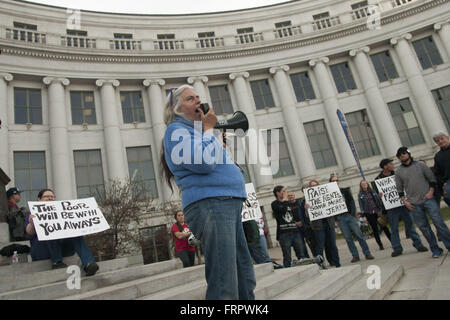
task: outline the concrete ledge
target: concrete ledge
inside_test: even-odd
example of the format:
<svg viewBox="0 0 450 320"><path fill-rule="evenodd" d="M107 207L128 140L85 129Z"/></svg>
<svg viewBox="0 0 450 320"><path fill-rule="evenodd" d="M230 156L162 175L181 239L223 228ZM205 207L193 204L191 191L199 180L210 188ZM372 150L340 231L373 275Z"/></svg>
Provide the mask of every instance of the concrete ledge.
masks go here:
<svg viewBox="0 0 450 320"><path fill-rule="evenodd" d="M394 286L401 278L404 274L404 270L403 266L399 265L392 266L381 267L381 274L380 289L369 289L367 286L367 281L371 275L366 273L342 292L334 299L339 300L381 300L385 298L391 291Z"/></svg>
<svg viewBox="0 0 450 320"><path fill-rule="evenodd" d="M325 300L334 298L345 286L361 275L361 268L360 264L355 266L342 267L336 269L320 270L320 276L319 276L296 287L276 297L275 300Z"/></svg>

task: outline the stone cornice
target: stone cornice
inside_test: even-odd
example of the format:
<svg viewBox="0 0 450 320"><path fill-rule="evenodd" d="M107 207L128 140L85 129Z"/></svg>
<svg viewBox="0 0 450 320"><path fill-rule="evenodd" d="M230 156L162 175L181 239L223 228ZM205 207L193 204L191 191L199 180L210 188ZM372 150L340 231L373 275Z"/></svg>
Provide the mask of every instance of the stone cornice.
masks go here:
<svg viewBox="0 0 450 320"><path fill-rule="evenodd" d="M368 53L370 52L370 48L369 46L365 46L357 49L354 49L350 50L349 54L351 57L355 57L358 53Z"/></svg>
<svg viewBox="0 0 450 320"><path fill-rule="evenodd" d="M328 33L308 34L302 34L297 37L293 37L275 41L271 43L261 43L261 47L245 48L247 47L231 48L227 48L222 52L198 52L198 50L181 50L177 52L172 51L166 54L162 52L144 52L138 56L134 51L133 56L117 53L113 55L106 52L102 55L102 51L96 51L95 55L88 52L82 53L61 52L60 48L40 46L33 48L22 48L18 46L22 44L15 41L8 41L8 44L0 45L1 54L7 55L26 56L54 60L94 63L133 63L138 64L187 62L217 60L257 55L271 53L315 44L345 37L357 33L368 30L365 20L362 18L359 24L345 25L330 29ZM380 23L383 25L396 22L442 4L444 4L449 0L433 0L399 12L381 18Z"/></svg>
<svg viewBox="0 0 450 320"><path fill-rule="evenodd" d="M8 73L0 73L0 78L2 78L7 82L9 82L13 80L14 78L12 74Z"/></svg>
<svg viewBox="0 0 450 320"><path fill-rule="evenodd" d="M43 78L43 83L47 85L56 84L62 84L63 86L67 86L70 84L70 80L66 78L56 77L48 76Z"/></svg>
<svg viewBox="0 0 450 320"><path fill-rule="evenodd" d="M95 84L99 87L101 87L106 84L108 85L112 85L114 87L118 87L120 85L120 81L119 80L111 79L98 79L100 80L96 80Z"/></svg>
<svg viewBox="0 0 450 320"><path fill-rule="evenodd" d="M229 74L229 78L230 80L234 80L240 77L244 78L248 78L249 77L249 73L245 71L241 72L237 72Z"/></svg>
<svg viewBox="0 0 450 320"><path fill-rule="evenodd" d="M143 81L143 85L147 87L151 87L149 86L154 85L164 86L166 82L165 81L164 79L146 79Z"/></svg>

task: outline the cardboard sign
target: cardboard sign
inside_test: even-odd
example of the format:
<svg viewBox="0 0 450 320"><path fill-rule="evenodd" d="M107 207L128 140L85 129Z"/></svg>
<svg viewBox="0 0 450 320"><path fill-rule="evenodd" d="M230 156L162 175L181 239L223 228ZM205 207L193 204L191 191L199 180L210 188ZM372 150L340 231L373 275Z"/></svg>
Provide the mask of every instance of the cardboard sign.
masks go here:
<svg viewBox="0 0 450 320"><path fill-rule="evenodd" d="M90 198L75 200L51 201L27 202L31 213L34 216L33 221L37 235L39 240L52 240L76 237L101 232L110 228L107 222L99 208L94 197Z"/></svg>
<svg viewBox="0 0 450 320"><path fill-rule="evenodd" d="M241 213L242 217L242 222L243 222L251 220L257 220L261 218L262 218L262 214L259 203L257 199L255 189L253 183L245 184L247 196L247 200L243 202L243 208Z"/></svg>
<svg viewBox="0 0 450 320"><path fill-rule="evenodd" d="M386 210L387 210L402 206L404 205L399 196L396 186L395 180L395 176L391 176L381 179L374 180L377 188L379 190L377 191L382 193L382 200Z"/></svg>
<svg viewBox="0 0 450 320"><path fill-rule="evenodd" d="M345 200L336 182L332 182L326 184L320 185L313 187L304 189L305 199L306 203L310 205L308 212L310 221L326 218L340 214L348 211L346 205Z"/></svg>

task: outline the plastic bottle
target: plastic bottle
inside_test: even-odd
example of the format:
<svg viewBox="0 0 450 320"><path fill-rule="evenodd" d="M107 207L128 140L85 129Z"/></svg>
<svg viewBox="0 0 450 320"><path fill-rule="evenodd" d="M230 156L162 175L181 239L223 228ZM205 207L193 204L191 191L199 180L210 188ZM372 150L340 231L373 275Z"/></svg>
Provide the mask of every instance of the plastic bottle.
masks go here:
<svg viewBox="0 0 450 320"><path fill-rule="evenodd" d="M19 256L17 252L18 251L14 251L12 259L12 263L14 264L19 263Z"/></svg>

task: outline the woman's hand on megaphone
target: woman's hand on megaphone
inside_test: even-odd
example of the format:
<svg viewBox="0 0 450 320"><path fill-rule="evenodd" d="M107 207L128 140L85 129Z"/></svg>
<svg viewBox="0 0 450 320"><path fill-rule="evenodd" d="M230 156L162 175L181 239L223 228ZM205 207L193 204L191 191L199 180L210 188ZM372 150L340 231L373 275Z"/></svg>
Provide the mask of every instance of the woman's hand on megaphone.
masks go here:
<svg viewBox="0 0 450 320"><path fill-rule="evenodd" d="M203 128L204 132L211 131L212 131L214 127L217 122L217 117L214 112L213 108L211 107L205 116L202 111L201 119L203 126Z"/></svg>

